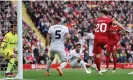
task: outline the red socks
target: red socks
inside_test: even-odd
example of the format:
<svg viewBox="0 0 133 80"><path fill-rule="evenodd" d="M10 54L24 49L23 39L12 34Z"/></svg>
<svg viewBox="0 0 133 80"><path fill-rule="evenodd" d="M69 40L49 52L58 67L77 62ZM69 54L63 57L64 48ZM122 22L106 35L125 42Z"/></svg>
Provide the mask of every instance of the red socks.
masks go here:
<svg viewBox="0 0 133 80"><path fill-rule="evenodd" d="M117 61L116 56L113 56L113 57L114 69L113 70L117 69L116 68L116 65Z"/></svg>
<svg viewBox="0 0 133 80"><path fill-rule="evenodd" d="M95 63L97 67L98 71L100 71L100 62L101 64L100 58L96 58L95 56Z"/></svg>
<svg viewBox="0 0 133 80"><path fill-rule="evenodd" d="M106 69L109 68L110 56L106 56Z"/></svg>

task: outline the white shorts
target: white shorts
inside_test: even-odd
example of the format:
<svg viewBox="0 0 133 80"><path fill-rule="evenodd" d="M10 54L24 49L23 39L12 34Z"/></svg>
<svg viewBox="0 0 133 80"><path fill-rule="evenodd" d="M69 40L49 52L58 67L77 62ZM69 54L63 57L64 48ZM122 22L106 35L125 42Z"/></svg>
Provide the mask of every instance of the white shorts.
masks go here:
<svg viewBox="0 0 133 80"><path fill-rule="evenodd" d="M81 67L82 63L87 64L87 63L82 60L82 62L81 60L79 64L77 61L79 59L76 59L70 62L70 66L73 68Z"/></svg>
<svg viewBox="0 0 133 80"><path fill-rule="evenodd" d="M89 46L89 56L93 56L93 46Z"/></svg>
<svg viewBox="0 0 133 80"><path fill-rule="evenodd" d="M51 49L50 52L50 57L55 57L55 55L56 53L59 57L61 61L66 61L66 55L65 50L62 49L58 50L53 49L55 50Z"/></svg>

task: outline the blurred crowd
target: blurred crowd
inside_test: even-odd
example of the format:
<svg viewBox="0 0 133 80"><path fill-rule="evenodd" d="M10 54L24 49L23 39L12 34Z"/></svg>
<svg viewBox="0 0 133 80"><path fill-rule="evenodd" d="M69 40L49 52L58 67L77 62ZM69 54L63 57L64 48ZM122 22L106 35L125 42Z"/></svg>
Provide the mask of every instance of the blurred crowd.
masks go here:
<svg viewBox="0 0 133 80"><path fill-rule="evenodd" d="M47 53L42 46L42 44L41 40L38 40L36 34L35 36L35 32L27 25L23 22L23 51L24 55L23 53L24 59L23 59L24 61L23 62L27 64L32 63L37 63L44 64L45 62L45 65L48 58L47 54L45 53ZM0 43L1 43L6 33L10 31L10 26L11 28L12 23L16 23L17 25L17 16L16 7L12 5L13 4L9 1L0 1ZM1 55L0 58L1 59L2 59ZM0 61L2 64L1 60Z"/></svg>
<svg viewBox="0 0 133 80"><path fill-rule="evenodd" d="M109 2L103 1L105 2L97 1L91 1L93 2L85 1L87 2L82 1L72 2L56 1L52 2L53 1L41 1L33 2L25 1L25 6L26 4L27 11L31 18L34 22L36 26L44 36L45 37L46 37L48 30L51 25L53 25L53 17L58 16L60 16L62 20L62 24L67 26L69 29L71 35L71 39L70 42L65 44L66 48L66 52L74 48L76 43L78 42L82 44L82 48L84 51L85 60L87 58L88 60L88 41L86 38L86 34L84 33L89 33L91 28L94 26L94 22L97 18L99 14L98 15L98 11L104 8L105 9L110 9L110 17L117 18L118 21L124 25L122 26L129 27L133 26L133 14L132 16L133 10L133 3L131 2L122 2L124 1L119 2L115 2L111 1ZM45 63L48 58L47 53L42 46L41 40L38 40L36 35L34 31L27 25L23 22L23 45L24 59L24 63L41 63L41 64ZM5 34L10 31L10 27L13 21L17 23L17 16L16 7L14 7L10 1L1 1L0 4L0 42L1 42ZM121 45L119 49L118 48L117 61L123 63L128 62L133 63L133 34L131 33L122 33L121 40L120 39ZM68 55L69 57L69 52Z"/></svg>
<svg viewBox="0 0 133 80"><path fill-rule="evenodd" d="M23 52L24 56L23 54L24 58L24 61L23 62L27 64L34 64L32 63L37 64L37 63L40 64L46 64L47 59L48 61L47 51L45 51L42 45L42 44L41 40L38 40L37 36L36 36L34 31L25 23L23 21Z"/></svg>
<svg viewBox="0 0 133 80"><path fill-rule="evenodd" d="M16 22L17 18L16 8L14 7L13 6L11 2L9 1L1 1L0 4L0 42L1 42L5 34L10 31L10 27L13 21Z"/></svg>
<svg viewBox="0 0 133 80"><path fill-rule="evenodd" d="M87 56L88 50L88 41L86 38L86 34L84 33L89 33L91 28L94 26L94 23L97 18L99 15L99 10L106 9L108 9L110 12L110 17L115 18L125 27L133 27L133 14L132 16L133 10L133 2L123 1L116 2L112 1L41 1L33 2L35 1L30 2L28 1L24 1L24 3L27 9L27 11L33 21L44 37L46 37L48 30L51 25L53 25L53 17L58 16L60 16L62 21L61 23L64 25L66 25L69 29L71 35L71 39L69 43L65 44L66 48L66 51L73 49L76 43L79 42L82 44L82 48L84 49L85 57L86 58L88 58L88 54ZM133 34L131 33L122 33L120 42L121 44L120 48L118 49L117 60L118 62L123 63L128 62L133 63Z"/></svg>

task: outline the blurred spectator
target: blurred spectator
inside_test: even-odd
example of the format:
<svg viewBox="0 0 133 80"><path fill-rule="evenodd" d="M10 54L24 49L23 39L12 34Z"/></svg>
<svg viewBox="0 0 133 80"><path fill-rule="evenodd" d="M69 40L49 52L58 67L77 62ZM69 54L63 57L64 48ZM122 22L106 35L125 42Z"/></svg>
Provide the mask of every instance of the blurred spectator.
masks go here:
<svg viewBox="0 0 133 80"><path fill-rule="evenodd" d="M35 32L23 22L23 44L24 58L24 62L28 64L29 63L34 63L38 64L39 63L44 64L45 63L46 65L46 61L48 60L47 52L49 51L44 51L44 48L43 48L41 40L38 40L36 34L35 36Z"/></svg>
<svg viewBox="0 0 133 80"><path fill-rule="evenodd" d="M26 55L26 60L27 62L25 63L29 64L33 64L34 60L34 58L31 52L27 57Z"/></svg>

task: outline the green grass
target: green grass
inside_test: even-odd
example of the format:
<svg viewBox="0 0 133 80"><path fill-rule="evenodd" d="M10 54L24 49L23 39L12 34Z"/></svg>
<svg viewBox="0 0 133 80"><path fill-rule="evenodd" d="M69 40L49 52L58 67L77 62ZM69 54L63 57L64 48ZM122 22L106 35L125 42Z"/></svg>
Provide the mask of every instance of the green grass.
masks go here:
<svg viewBox="0 0 133 80"><path fill-rule="evenodd" d="M118 70L114 73L111 72L111 70L105 73L104 72L102 76L99 76L96 71L92 71L92 74L86 74L83 70L77 69L66 69L64 70L63 71L63 76L59 76L57 71L55 70L51 70L50 74L51 72L51 75L49 76L44 76L44 72L46 72L42 70L34 71L24 71L24 77L25 79L29 79L44 80L133 80L133 75L128 75L128 72L131 72L131 68L130 70L124 70L120 69Z"/></svg>
<svg viewBox="0 0 133 80"><path fill-rule="evenodd" d="M67 69L63 70L63 76L59 76L57 71L55 70L51 70L50 74L51 72L51 75L49 76L44 76L45 70L34 70L24 71L24 79L31 80L29 79L40 80L133 80L133 75L129 75L127 74L133 70L129 69L119 69L114 73L111 72L111 70L105 73L104 72L102 76L99 76L96 71L92 71L92 74L86 74L83 70L79 69Z"/></svg>

